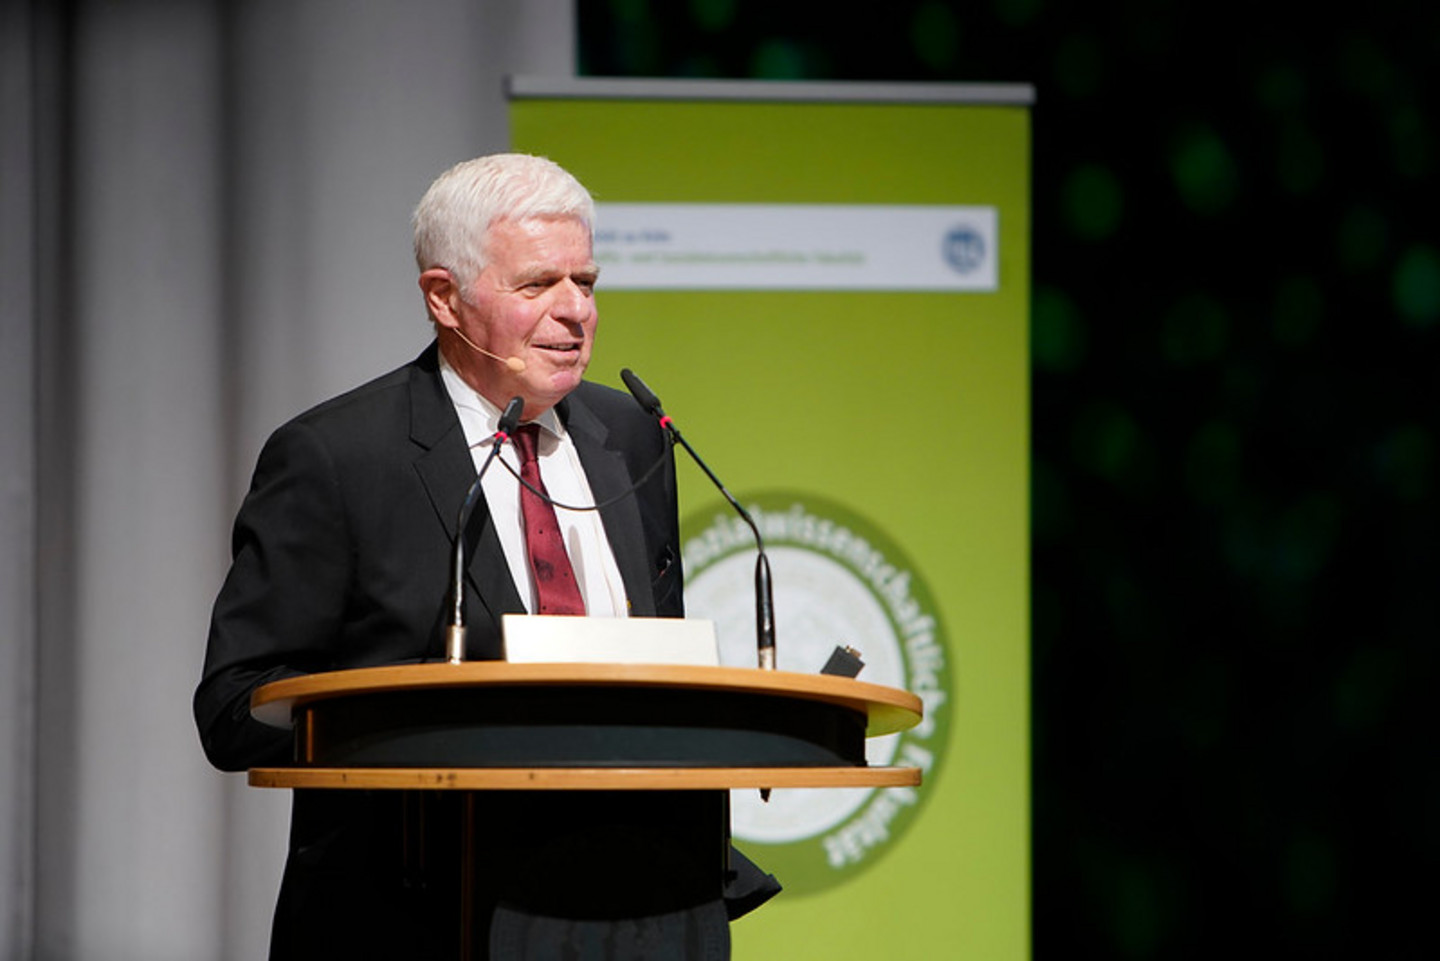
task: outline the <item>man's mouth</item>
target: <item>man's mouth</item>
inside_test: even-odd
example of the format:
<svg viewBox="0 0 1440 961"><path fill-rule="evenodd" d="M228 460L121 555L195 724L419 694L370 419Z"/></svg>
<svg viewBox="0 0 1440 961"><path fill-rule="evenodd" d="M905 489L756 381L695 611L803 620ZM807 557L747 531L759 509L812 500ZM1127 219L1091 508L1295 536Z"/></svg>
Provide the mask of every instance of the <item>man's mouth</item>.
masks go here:
<svg viewBox="0 0 1440 961"><path fill-rule="evenodd" d="M531 348L560 353L574 353L579 351L581 346L580 343L568 342L566 343L556 343L550 344L540 343L532 344Z"/></svg>

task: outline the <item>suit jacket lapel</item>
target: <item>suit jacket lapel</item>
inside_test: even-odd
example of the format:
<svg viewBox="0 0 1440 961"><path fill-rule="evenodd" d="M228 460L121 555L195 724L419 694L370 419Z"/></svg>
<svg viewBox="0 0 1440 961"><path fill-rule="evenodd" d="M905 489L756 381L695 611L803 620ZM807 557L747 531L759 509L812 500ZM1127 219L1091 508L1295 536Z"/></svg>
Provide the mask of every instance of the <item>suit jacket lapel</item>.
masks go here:
<svg viewBox="0 0 1440 961"><path fill-rule="evenodd" d="M573 439L595 501L602 503L618 497L618 501L600 511L602 522L624 584L631 616L655 616L650 577L650 565L644 540L642 520L634 496L621 497L634 483L615 438L605 423L590 410L574 393L556 407Z"/></svg>
<svg viewBox="0 0 1440 961"><path fill-rule="evenodd" d="M474 463L452 403L439 375L436 345L432 344L412 369L410 384L411 408L411 439L424 450L414 461L415 468L427 492L446 541L453 545L459 509L475 476ZM469 560L466 574L498 631L500 614L508 612L521 613L525 610L503 554L483 493L479 493L465 533L466 551ZM472 624L477 612L468 612Z"/></svg>

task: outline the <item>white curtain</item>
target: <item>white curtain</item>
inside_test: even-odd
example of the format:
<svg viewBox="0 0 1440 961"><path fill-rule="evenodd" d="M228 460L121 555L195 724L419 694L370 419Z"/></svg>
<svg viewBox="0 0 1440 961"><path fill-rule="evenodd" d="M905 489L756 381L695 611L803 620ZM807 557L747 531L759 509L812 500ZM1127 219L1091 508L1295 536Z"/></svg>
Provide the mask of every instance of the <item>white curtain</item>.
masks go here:
<svg viewBox="0 0 1440 961"><path fill-rule="evenodd" d="M429 338L409 257L408 213L431 179L452 162L508 146L501 78L508 73L560 75L573 72L573 0L85 0L5 2L0 18L4 137L0 139L0 771L0 956L9 959L180 961L263 958L285 844L289 798L207 768L189 715L211 603L227 564L228 527L265 434L301 409L412 358Z"/></svg>

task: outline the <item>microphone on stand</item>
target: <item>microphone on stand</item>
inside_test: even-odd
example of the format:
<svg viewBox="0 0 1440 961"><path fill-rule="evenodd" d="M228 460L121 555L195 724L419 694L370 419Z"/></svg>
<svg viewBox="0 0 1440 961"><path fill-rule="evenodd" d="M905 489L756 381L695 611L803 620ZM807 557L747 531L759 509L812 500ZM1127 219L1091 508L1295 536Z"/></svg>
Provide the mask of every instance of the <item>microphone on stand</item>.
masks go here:
<svg viewBox="0 0 1440 961"><path fill-rule="evenodd" d="M500 416L492 447L463 501L458 515L452 564L453 596L452 620L446 631L446 654L450 664L460 664L464 659L466 633L463 574L465 567L464 533L485 473L498 456L500 449L517 427L524 407L523 398L517 396L511 399Z"/></svg>
<svg viewBox="0 0 1440 961"><path fill-rule="evenodd" d="M758 553L755 574L757 651L759 668L769 670L775 670L776 639L770 566L758 526L745 508L736 500L683 437L669 416L664 413L658 398L629 368L621 370L621 378L642 408L657 418L662 429L666 430L674 441L681 445L750 528L755 538Z"/></svg>

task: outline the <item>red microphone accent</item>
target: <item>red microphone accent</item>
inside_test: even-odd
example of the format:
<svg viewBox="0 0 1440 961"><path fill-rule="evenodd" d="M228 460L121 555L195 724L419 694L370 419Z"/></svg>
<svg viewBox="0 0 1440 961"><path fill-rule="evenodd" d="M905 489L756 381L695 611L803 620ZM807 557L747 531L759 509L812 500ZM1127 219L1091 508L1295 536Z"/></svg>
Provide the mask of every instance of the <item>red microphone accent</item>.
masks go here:
<svg viewBox="0 0 1440 961"><path fill-rule="evenodd" d="M662 428L667 430L671 427L672 421L669 415L663 415L659 420L659 424Z"/></svg>

